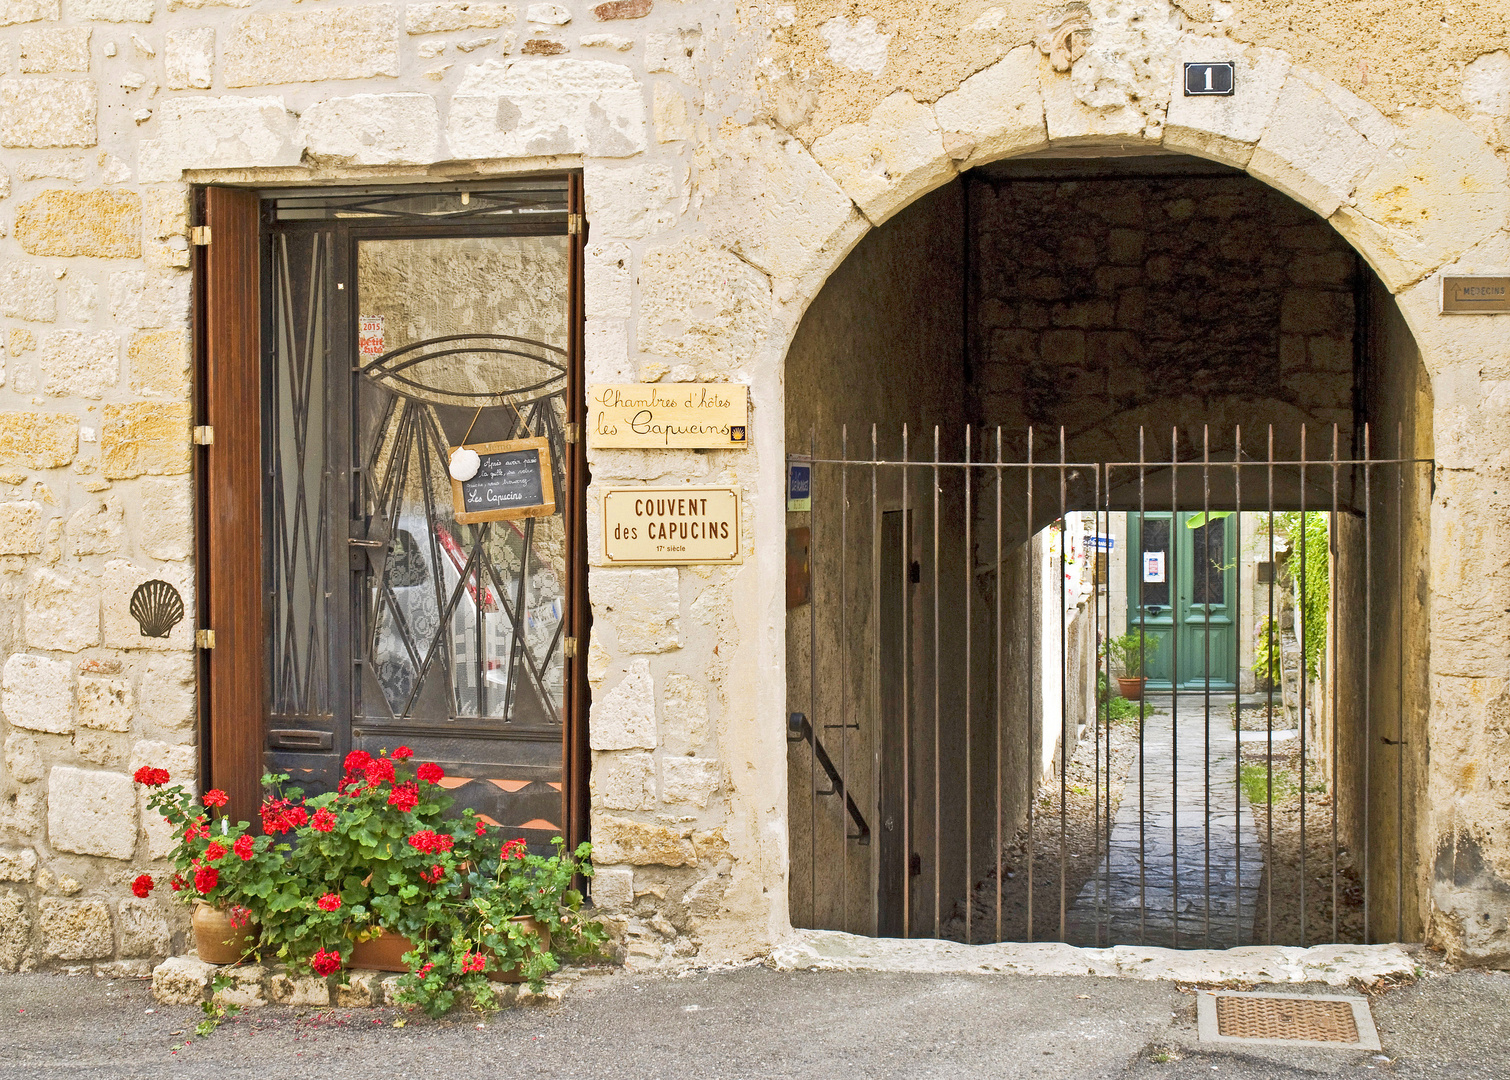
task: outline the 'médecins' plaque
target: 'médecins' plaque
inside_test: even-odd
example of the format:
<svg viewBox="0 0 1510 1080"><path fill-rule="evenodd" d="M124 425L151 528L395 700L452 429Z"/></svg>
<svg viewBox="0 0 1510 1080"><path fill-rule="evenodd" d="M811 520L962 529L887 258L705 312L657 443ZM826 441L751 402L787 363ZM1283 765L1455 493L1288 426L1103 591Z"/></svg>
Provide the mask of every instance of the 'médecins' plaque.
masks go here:
<svg viewBox="0 0 1510 1080"><path fill-rule="evenodd" d="M693 486L664 488L654 487L609 488L602 496L603 562L609 565L662 565L742 562L740 547L740 502L738 489L730 487Z"/></svg>
<svg viewBox="0 0 1510 1080"><path fill-rule="evenodd" d="M1442 280L1442 313L1447 314L1481 314L1510 313L1510 276L1444 276Z"/></svg>
<svg viewBox="0 0 1510 1080"><path fill-rule="evenodd" d="M589 445L594 448L739 448L747 445L748 394L745 385L724 383L596 385L589 389L587 426Z"/></svg>

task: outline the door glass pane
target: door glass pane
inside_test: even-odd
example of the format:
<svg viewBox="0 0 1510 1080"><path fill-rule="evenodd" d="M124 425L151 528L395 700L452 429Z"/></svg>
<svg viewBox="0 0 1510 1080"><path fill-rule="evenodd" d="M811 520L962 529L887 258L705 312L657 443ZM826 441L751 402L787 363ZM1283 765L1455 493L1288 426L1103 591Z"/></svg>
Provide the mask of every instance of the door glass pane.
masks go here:
<svg viewBox="0 0 1510 1080"><path fill-rule="evenodd" d="M1219 605L1225 603L1225 576L1223 564L1225 551L1225 520L1214 520L1192 530L1192 604Z"/></svg>
<svg viewBox="0 0 1510 1080"><path fill-rule="evenodd" d="M331 713L329 655L329 534L326 508L332 496L326 458L328 340L325 283L332 247L329 233L309 232L275 237L272 248L272 363L270 367L270 393L265 404L267 483L265 513L268 546L271 713L279 719L317 718Z"/></svg>
<svg viewBox="0 0 1510 1080"><path fill-rule="evenodd" d="M372 240L358 245L359 369L356 392L357 475L352 526L368 546L361 582L363 677L357 696L357 715L423 719L484 718L530 726L559 725L563 701L566 538L560 497L553 515L461 525L455 518L448 467L450 446L546 437L556 492L564 492L568 252L566 236Z"/></svg>
<svg viewBox="0 0 1510 1080"><path fill-rule="evenodd" d="M1165 608L1169 607L1171 563L1169 550L1170 522L1167 518L1145 518L1142 527L1142 553L1162 553L1162 581L1149 581L1147 572L1140 572L1142 605L1146 608L1151 607Z"/></svg>

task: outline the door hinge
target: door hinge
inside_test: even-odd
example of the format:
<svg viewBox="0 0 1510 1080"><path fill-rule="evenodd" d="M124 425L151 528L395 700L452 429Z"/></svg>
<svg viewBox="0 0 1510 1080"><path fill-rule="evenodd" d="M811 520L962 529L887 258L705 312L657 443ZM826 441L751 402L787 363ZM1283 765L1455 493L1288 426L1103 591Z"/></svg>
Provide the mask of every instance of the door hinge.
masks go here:
<svg viewBox="0 0 1510 1080"><path fill-rule="evenodd" d="M211 230L210 226L204 225L191 227L190 232L190 241L193 246L208 246L211 242Z"/></svg>
<svg viewBox="0 0 1510 1080"><path fill-rule="evenodd" d="M202 425L193 427L192 440L195 445L200 445L205 446L214 444L214 431L212 426L208 425Z"/></svg>
<svg viewBox="0 0 1510 1080"><path fill-rule="evenodd" d="M211 629L198 629L195 635L195 641L198 648L211 650L215 648L215 632Z"/></svg>
<svg viewBox="0 0 1510 1080"><path fill-rule="evenodd" d="M576 657L578 652L577 639L575 636L568 636L563 639L563 651L565 658L572 659Z"/></svg>
<svg viewBox="0 0 1510 1080"><path fill-rule="evenodd" d="M567 444L576 444L580 438L580 424L576 422L569 422L564 425L564 439Z"/></svg>
<svg viewBox="0 0 1510 1080"><path fill-rule="evenodd" d="M578 235L582 233L584 223L582 215L577 213L569 213L567 222L568 226L568 235Z"/></svg>

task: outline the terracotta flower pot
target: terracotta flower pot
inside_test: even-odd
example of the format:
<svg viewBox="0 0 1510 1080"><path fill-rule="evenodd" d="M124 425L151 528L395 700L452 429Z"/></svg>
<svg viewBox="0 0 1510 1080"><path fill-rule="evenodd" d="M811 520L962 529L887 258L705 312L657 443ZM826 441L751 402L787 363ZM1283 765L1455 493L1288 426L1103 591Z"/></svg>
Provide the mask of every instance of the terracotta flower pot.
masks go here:
<svg viewBox="0 0 1510 1080"><path fill-rule="evenodd" d="M248 911L240 926L234 925L227 911L206 903L197 903L193 909L192 922L197 954L203 962L215 964L236 964L247 958L255 946L259 936L259 927Z"/></svg>
<svg viewBox="0 0 1510 1080"><path fill-rule="evenodd" d="M510 921L522 925L520 926L527 931L539 936L541 951L549 951L551 939L549 929L529 916L515 916ZM520 983L525 981L517 964L505 970L491 970L486 974L491 981L506 983Z"/></svg>
<svg viewBox="0 0 1510 1080"><path fill-rule="evenodd" d="M376 937L355 943L349 962L349 968L397 972L407 972L410 968L402 961L402 956L414 948L414 944L409 937L380 930Z"/></svg>
<svg viewBox="0 0 1510 1080"><path fill-rule="evenodd" d="M1129 700L1138 700L1142 698L1145 685L1147 681L1145 677L1131 678L1117 677L1120 692L1123 697Z"/></svg>

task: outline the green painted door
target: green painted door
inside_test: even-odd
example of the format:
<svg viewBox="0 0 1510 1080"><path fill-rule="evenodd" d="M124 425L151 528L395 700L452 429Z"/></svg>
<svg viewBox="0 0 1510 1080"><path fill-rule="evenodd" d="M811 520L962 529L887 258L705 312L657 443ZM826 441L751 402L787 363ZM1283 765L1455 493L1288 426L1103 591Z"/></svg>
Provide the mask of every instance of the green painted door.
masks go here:
<svg viewBox="0 0 1510 1080"><path fill-rule="evenodd" d="M1132 557L1128 562L1128 629L1136 633L1140 625L1148 639L1159 643L1146 665L1150 688L1168 688L1175 674L1182 689L1203 689L1209 681L1212 688L1231 689L1235 681L1235 641L1234 606L1237 584L1237 515L1231 514L1208 521L1200 513L1165 514L1140 515L1129 513L1128 532Z"/></svg>

